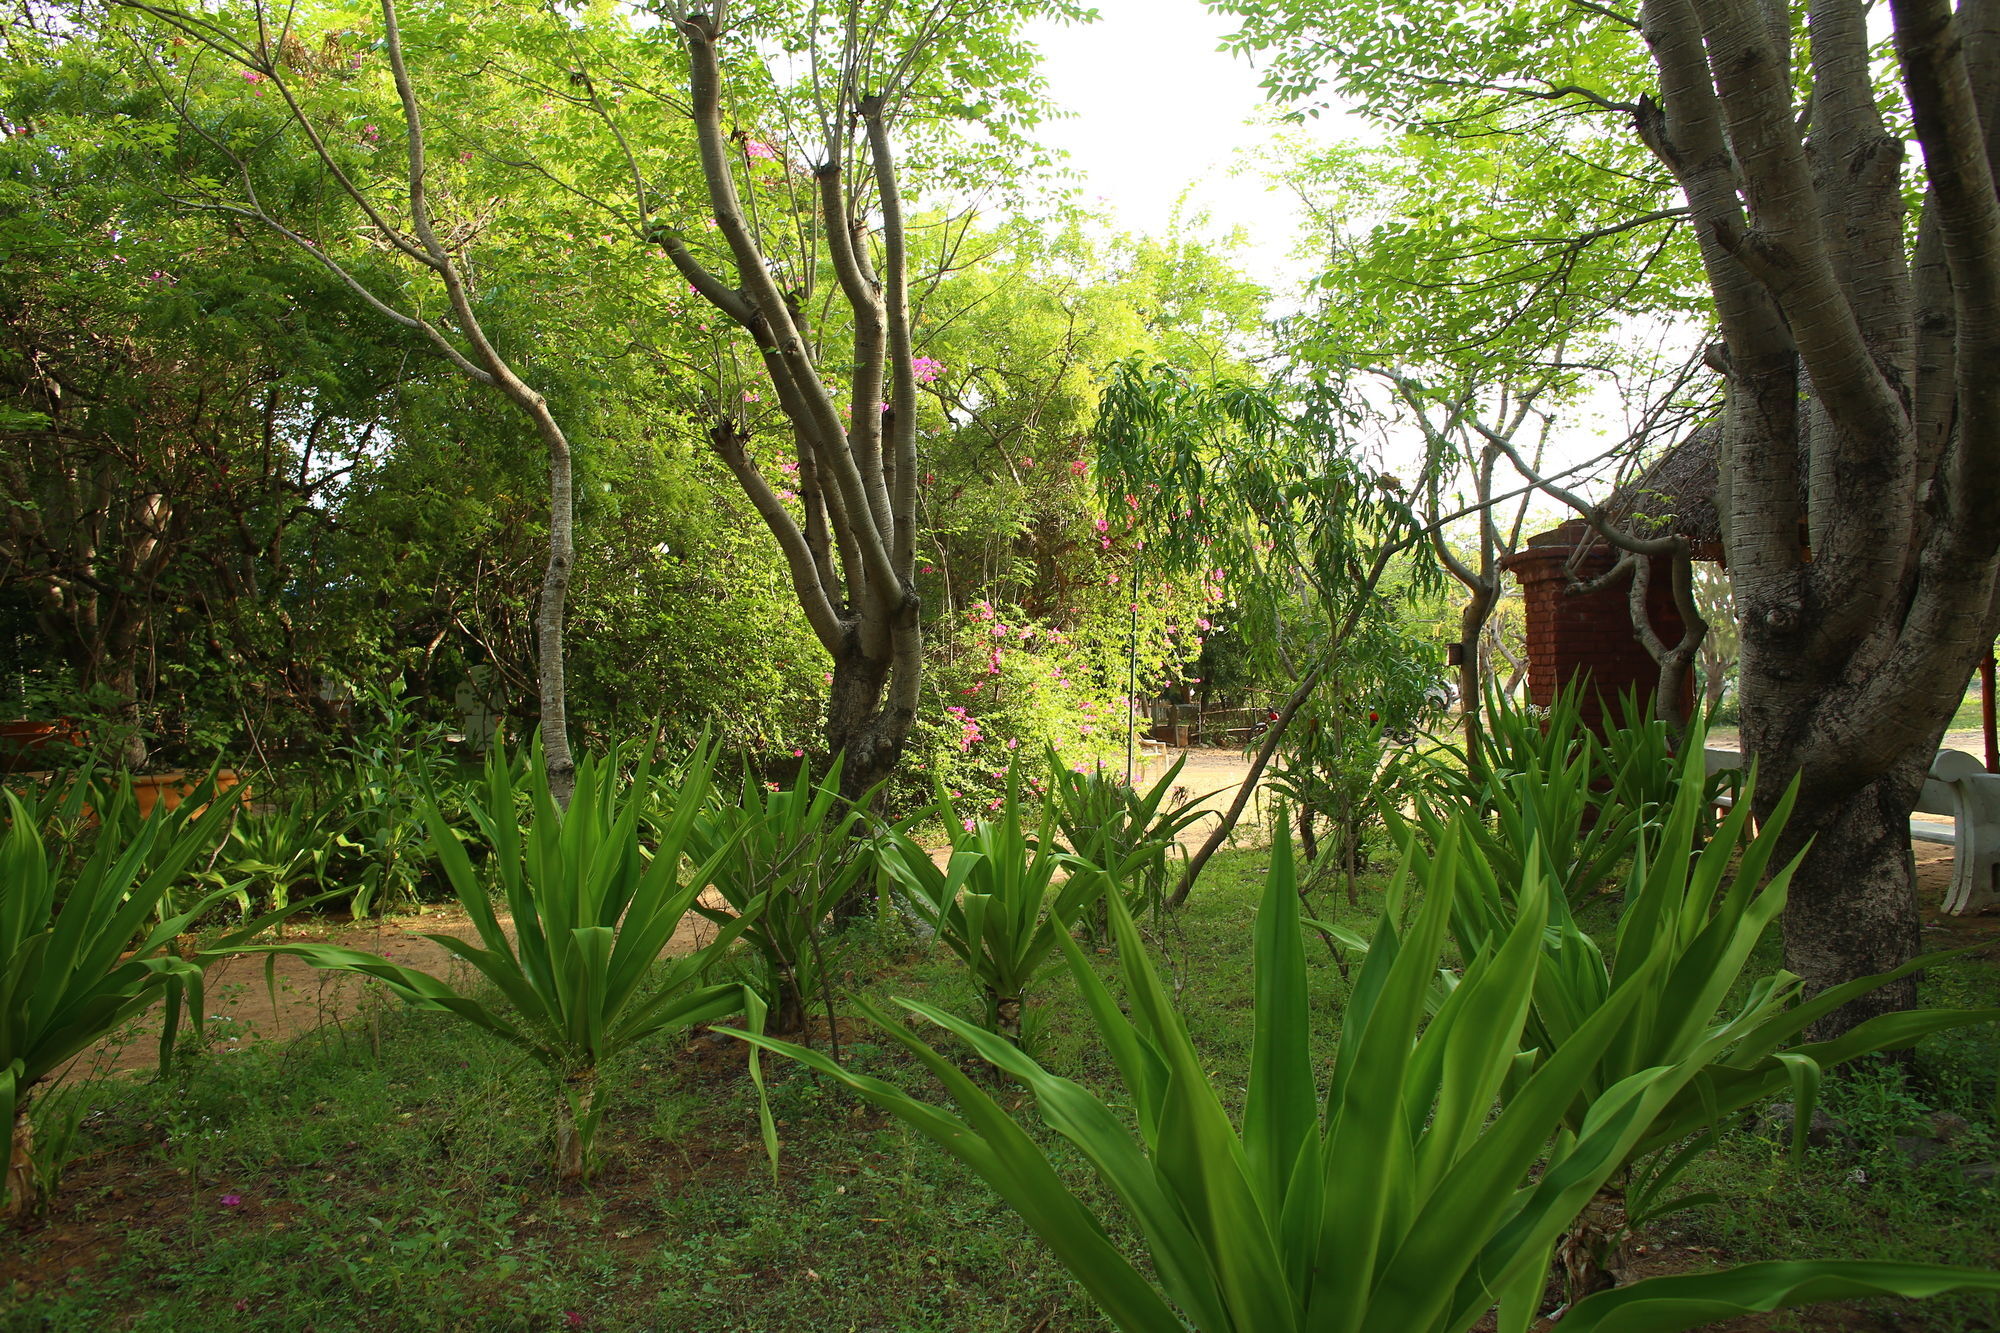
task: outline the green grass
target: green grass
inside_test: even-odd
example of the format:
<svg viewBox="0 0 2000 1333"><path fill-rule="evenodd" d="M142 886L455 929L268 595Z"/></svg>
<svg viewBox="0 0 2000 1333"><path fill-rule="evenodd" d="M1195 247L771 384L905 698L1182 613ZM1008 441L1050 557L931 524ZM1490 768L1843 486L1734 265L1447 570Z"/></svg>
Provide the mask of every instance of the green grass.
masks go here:
<svg viewBox="0 0 2000 1333"><path fill-rule="evenodd" d="M815 1076L773 1061L771 1084L785 1155L775 1184L762 1155L740 1049L714 1040L656 1042L617 1069L602 1143L609 1165L588 1187L557 1191L549 1171L544 1084L512 1051L453 1022L390 1004L294 1043L198 1057L171 1081L97 1088L53 1217L1 1256L0 1330L424 1330L888 1330L948 1333L1074 1333L1107 1327L1019 1221L971 1174ZM1977 1031L1937 1041L1908 1085L1878 1072L1832 1090L1833 1109L1852 1124L1860 1146L1821 1149L1797 1172L1774 1143L1735 1133L1694 1183L1723 1193L1724 1203L1678 1216L1651 1242L1745 1261L1775 1256L1900 1256L1991 1265L2000 1231L2000 1188L1967 1184L1959 1167L1994 1157L1995 1036ZM1196 1039L1225 1088L1243 1085L1250 1037L1250 924L1267 854L1255 847L1225 853L1156 945ZM847 962L861 995L922 997L974 1016L980 1003L959 967L894 932L860 943ZM1047 1065L1097 1087L1114 1081L1060 970L1045 985L1033 1037ZM1977 1128L1949 1156L1915 1167L1894 1154L1894 1127L1939 1106L1965 1115ZM1917 1331L2000 1327L2000 1305L1973 1300L1889 1309L1895 1326ZM922 1089L912 1064L862 1026L843 1024L845 1058L863 1070ZM1932 1000L1994 1003L2000 968L1961 959L1932 976ZM1346 983L1317 943L1311 961L1325 1055ZM1317 895L1312 914L1364 926L1373 919L1375 887L1351 910L1340 892ZM1062 1142L1036 1130L1068 1174L1088 1175Z"/></svg>
<svg viewBox="0 0 2000 1333"><path fill-rule="evenodd" d="M1975 674L1972 686L1961 702L1960 706L1947 726L1946 731L1978 730L1983 727L1982 697L1979 680Z"/></svg>

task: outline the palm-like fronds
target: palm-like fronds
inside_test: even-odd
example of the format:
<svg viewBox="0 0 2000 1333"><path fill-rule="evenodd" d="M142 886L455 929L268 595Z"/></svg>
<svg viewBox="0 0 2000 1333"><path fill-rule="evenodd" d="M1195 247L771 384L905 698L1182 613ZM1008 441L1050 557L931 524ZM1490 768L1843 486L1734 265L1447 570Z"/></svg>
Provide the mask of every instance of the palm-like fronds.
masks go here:
<svg viewBox="0 0 2000 1333"><path fill-rule="evenodd" d="M570 807L559 810L541 763L525 765L531 818L525 833L516 814L516 770L502 757L488 762L483 797L469 802L470 816L489 849L508 923L503 923L485 886L434 797L423 806L432 846L479 937L477 945L444 933L428 937L473 968L505 1001L494 1004L427 973L358 950L313 943L260 946L262 951L291 953L315 965L373 976L414 1006L447 1011L519 1048L543 1067L558 1084L556 1139L558 1168L567 1177L587 1171L603 1109L596 1082L603 1062L654 1034L741 1012L761 1031L765 1006L752 990L737 984L699 984L751 919L738 916L705 946L661 964L667 945L734 842L719 845L685 878L681 869L710 779L713 752L706 749L687 765L678 809L658 830L658 844L648 859L637 837L650 767L643 761L632 784L621 783L619 755L578 764ZM775 1141L767 1121L765 1139L775 1153Z"/></svg>
<svg viewBox="0 0 2000 1333"><path fill-rule="evenodd" d="M1553 1241L1731 1041L1720 1034L1588 1096L1594 1074L1638 1010L1658 1004L1668 978L1662 954L1641 960L1559 1048L1536 1060L1519 1054L1547 957L1542 942L1552 884L1531 858L1513 927L1480 950L1430 1018L1433 980L1450 926L1458 858L1480 856L1453 832L1432 862L1438 877L1407 930L1386 910L1341 1021L1339 1049L1322 1091L1307 1038L1312 1020L1289 836L1281 829L1256 930L1256 1036L1241 1120L1232 1119L1119 897L1109 900L1125 985L1123 1008L1066 934L1058 941L1125 1086L1114 1100L1049 1072L1009 1043L929 1004L900 1003L953 1033L1032 1092L1040 1118L1081 1152L1145 1239L1152 1275L1135 1266L1011 1116L958 1067L886 1014L875 1019L947 1088L958 1115L807 1051L747 1033L749 1040L807 1063L900 1118L975 1170L1023 1216L1115 1323L1130 1333L1368 1333L1462 1333L1498 1303L1504 1333L1526 1329L1536 1310ZM1719 1310L1770 1308L1857 1291L1920 1294L1957 1287L2000 1289L2000 1274L1927 1265L1821 1263L1647 1282L1583 1302L1570 1315L1588 1329L1665 1330L1699 1327ZM1571 1109L1588 1097L1581 1123L1570 1128Z"/></svg>

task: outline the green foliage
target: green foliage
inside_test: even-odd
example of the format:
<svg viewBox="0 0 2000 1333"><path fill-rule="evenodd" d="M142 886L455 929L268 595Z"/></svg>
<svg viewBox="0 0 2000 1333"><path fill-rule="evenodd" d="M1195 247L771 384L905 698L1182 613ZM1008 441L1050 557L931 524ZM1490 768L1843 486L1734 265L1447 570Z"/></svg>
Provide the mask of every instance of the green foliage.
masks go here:
<svg viewBox="0 0 2000 1333"><path fill-rule="evenodd" d="M1668 811L1691 799L1701 834L1714 832L1714 806L1733 780L1723 774L1709 776L1702 761L1706 721L1697 711L1677 748L1665 723L1629 695L1620 703L1627 725L1609 730L1603 741L1583 723L1578 705L1588 682L1572 681L1546 709L1509 699L1490 678L1472 755L1451 746L1427 761L1429 793L1419 794L1416 817L1433 841L1464 807L1486 812L1486 819L1467 828L1503 881L1517 881L1533 847L1560 884L1564 901L1573 909L1606 882L1619 863L1634 853L1642 834L1657 827Z"/></svg>
<svg viewBox="0 0 2000 1333"><path fill-rule="evenodd" d="M1056 845L1055 797L1047 791L1034 798L1024 797L1021 767L1010 765L1004 798L992 819L974 818L940 788L936 803L952 839L949 857L942 869L906 825L892 831L883 854L886 869L902 887L908 906L965 965L981 989L986 1027L1016 1045L1021 1041L1023 1012L1028 992L1052 964L1051 952L1106 886L1102 874L1073 873L1058 886L1056 876L1076 863Z"/></svg>
<svg viewBox="0 0 2000 1333"><path fill-rule="evenodd" d="M1418 797L1417 819L1433 842L1469 807L1490 817L1466 824L1466 836L1474 840L1503 883L1521 883L1531 855L1557 880L1561 899L1572 907L1601 886L1615 867L1632 853L1639 830L1639 811L1607 800L1598 788L1610 782L1603 746L1582 722L1578 707L1580 686L1568 686L1546 710L1510 701L1490 680L1474 759L1432 759L1428 765L1436 791Z"/></svg>
<svg viewBox="0 0 2000 1333"><path fill-rule="evenodd" d="M1437 881L1407 927L1398 924L1407 875L1399 876L1345 1013L1323 1101L1315 1085L1303 942L1288 838L1278 838L1257 927L1255 1050L1240 1125L1232 1119L1120 900L1112 899L1129 1017L1072 940L1061 938L1074 978L1123 1079L1137 1134L1103 1099L964 1020L915 1000L903 1007L947 1029L1033 1093L1041 1119L1082 1154L1137 1225L1152 1259L1150 1278L1129 1262L1086 1200L990 1095L903 1025L877 1010L877 1023L947 1087L963 1118L813 1053L750 1033L751 1042L797 1058L892 1113L982 1176L1034 1228L1116 1325L1126 1330L1468 1329L1498 1301L1503 1330L1525 1329L1537 1310L1548 1253L1557 1236L1724 1044L1710 1038L1677 1062L1635 1073L1590 1100L1578 1133L1565 1132L1564 1119L1589 1087L1589 1072L1633 1014L1659 1004L1665 979L1655 954L1530 1073L1517 1058L1542 973L1549 884L1537 874L1519 886L1520 915L1508 933L1468 960L1462 978L1426 1026L1422 1019L1453 909L1457 857L1478 855L1450 840L1437 852ZM1569 1314L1589 1327L1664 1330L1699 1327L1718 1308L1770 1308L1855 1291L2000 1290L2000 1276L1974 1269L1841 1262L1744 1268L1732 1273L1651 1280L1580 1303Z"/></svg>
<svg viewBox="0 0 2000 1333"><path fill-rule="evenodd" d="M218 884L226 884L244 916L249 916L257 899L269 910L283 910L290 906L293 889L301 885L324 886L329 862L336 853L339 839L337 820L330 809L296 799L261 810L244 809L230 827L214 869L208 872ZM366 915L365 905L355 914Z"/></svg>
<svg viewBox="0 0 2000 1333"><path fill-rule="evenodd" d="M773 1016L773 1031L786 1035L804 1030L807 1006L819 996L850 941L846 935L828 928L828 919L850 896L873 884L876 855L872 839L864 834L873 795L851 804L839 796L840 756L825 777L817 780L804 762L789 789L763 783L747 770L734 796L717 786L688 834L688 855L711 872L711 884L727 905L726 909L694 904L694 910L740 938L756 955L755 989Z"/></svg>
<svg viewBox="0 0 2000 1333"><path fill-rule="evenodd" d="M443 724L422 720L397 680L385 687L367 687L361 696L373 718L338 748L345 763L334 770L320 806L320 818L332 823L342 879L353 886L352 912L361 918L382 907L416 902L432 868L424 828L428 806L451 810L453 825L463 827L464 815L451 795L461 786Z"/></svg>
<svg viewBox="0 0 2000 1333"><path fill-rule="evenodd" d="M1087 630L1068 633L981 600L938 628L926 680L936 711L926 710L914 725L897 794L902 807L916 805L939 786L969 808L999 809L1013 757L1053 749L1069 763L1087 765L1123 751L1126 725L1121 704L1124 663L1107 663L1106 643L1088 641Z"/></svg>
<svg viewBox="0 0 2000 1333"><path fill-rule="evenodd" d="M1795 1110L1792 1152L1801 1154L1824 1068L1905 1046L1928 1034L2000 1019L2000 1009L1928 1009L1879 1016L1830 1041L1802 1041L1806 1028L1847 1002L1938 960L1933 956L1802 999L1799 978L1787 972L1748 975L1759 945L1783 909L1795 861L1765 878L1797 789L1789 790L1753 836L1748 794L1707 838L1710 807L1698 731L1681 763L1682 779L1651 819L1630 821L1632 856L1615 933L1603 949L1582 929L1563 894L1529 906L1517 886L1542 876L1543 831L1530 821L1503 819L1498 833L1474 833L1478 855L1433 859L1415 839L1408 846L1418 878L1453 897L1452 934L1463 957L1491 953L1530 912L1545 915L1544 960L1522 1037L1529 1069L1555 1058L1621 990L1643 985L1650 993L1625 1012L1618 1031L1584 1076L1564 1123L1571 1134L1584 1133L1591 1108L1613 1088L1649 1069L1680 1064L1707 1050L1707 1066L1657 1111L1655 1122L1632 1146L1618 1174L1628 1224L1638 1225L1697 1200L1665 1193L1734 1114L1789 1090ZM1431 832L1447 846L1475 822L1463 816ZM1348 948L1367 948L1352 932L1339 932ZM1444 1003L1451 983L1447 975L1434 1003Z"/></svg>
<svg viewBox="0 0 2000 1333"><path fill-rule="evenodd" d="M723 843L682 879L682 863L706 799L713 755L704 749L683 770L679 805L670 821L654 826L658 841L648 857L639 845L638 828L648 803L649 761L640 761L632 784L622 782L620 754L579 764L568 810L558 810L540 761L525 765L530 821L524 835L517 811L518 772L502 756L489 760L482 798L467 802L509 918L504 925L486 887L435 795L425 798L420 814L455 895L479 932L478 946L444 933L428 937L474 969L492 992L467 994L438 977L344 946L308 943L264 945L248 951L294 954L315 966L373 976L411 1005L448 1012L516 1047L541 1066L555 1086L555 1143L558 1168L564 1176L582 1175L594 1166L594 1140L605 1106L597 1078L603 1063L656 1034L740 1012L760 1031L765 1007L753 990L736 984L700 984L749 921L741 917L704 946L657 966L668 943L734 844Z"/></svg>
<svg viewBox="0 0 2000 1333"><path fill-rule="evenodd" d="M1144 792L1099 769L1081 772L1064 766L1059 755L1050 750L1046 755L1055 802L1054 817L1063 842L1079 863L1071 873L1103 875L1106 893L1123 893L1134 916L1151 913L1157 921L1163 911L1172 854L1178 849L1178 835L1208 813L1200 808L1201 796L1188 800L1178 782L1187 758L1179 758Z"/></svg>
<svg viewBox="0 0 2000 1333"><path fill-rule="evenodd" d="M147 819L123 818L130 788L100 808L104 826L87 858L70 875L45 844L33 810L10 790L4 793L9 822L0 850L0 1058L0 1124L14 1126L37 1085L81 1052L163 998L167 1003L159 1053L163 1066L171 1063L184 995L199 1027L203 1011L201 961L182 957L175 942L206 909L229 891L223 888L177 909L171 891L196 858L213 847L232 807L203 785L189 804L209 796L204 812L194 819L156 807ZM246 938L270 923L261 917L233 934L231 940ZM6 1202L6 1184L0 1184L0 1202Z"/></svg>
<svg viewBox="0 0 2000 1333"><path fill-rule="evenodd" d="M1168 570L1199 572L1215 599L1235 602L1232 630L1242 635L1260 669L1290 700L1259 748L1262 754L1292 736L1283 778L1293 795L1336 817L1343 862L1353 864L1367 802L1355 798L1373 786L1380 768L1366 748L1349 744L1349 713L1384 711L1395 684L1408 678L1412 658L1400 604L1434 595L1441 577L1435 565L1407 557L1425 532L1400 478L1374 469L1350 428L1352 410L1339 389L1303 380L1290 392L1235 380L1208 382L1168 366L1120 365L1106 390L1097 431L1103 486L1123 501L1148 539L1147 558ZM1290 729L1320 691L1318 733L1294 736ZM1423 493L1441 457L1425 457L1415 493ZM1190 864L1197 874L1208 853L1204 849ZM1371 694L1385 697L1371 708L1362 704ZM1384 592L1393 575L1396 596Z"/></svg>
<svg viewBox="0 0 2000 1333"><path fill-rule="evenodd" d="M1283 737L1270 767L1270 787L1291 802L1307 857L1350 877L1365 868L1364 838L1380 822L1383 797L1395 792L1399 804L1417 795L1432 769L1418 747L1418 736L1437 720L1441 655L1424 630L1400 616L1384 615L1365 618L1349 637L1341 655L1341 670L1306 702ZM1322 846L1316 828L1322 818L1329 828L1330 842Z"/></svg>

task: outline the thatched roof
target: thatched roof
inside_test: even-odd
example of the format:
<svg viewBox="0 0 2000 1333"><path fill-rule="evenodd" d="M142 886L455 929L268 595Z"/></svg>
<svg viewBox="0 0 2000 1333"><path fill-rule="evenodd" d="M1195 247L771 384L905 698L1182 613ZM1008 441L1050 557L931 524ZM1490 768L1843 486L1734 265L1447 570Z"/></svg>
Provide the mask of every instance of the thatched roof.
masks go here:
<svg viewBox="0 0 2000 1333"><path fill-rule="evenodd" d="M1688 538L1694 559L1715 561L1722 559L1722 536L1716 503L1720 433L1718 422L1700 427L1647 468L1639 477L1619 488L1603 505L1606 519L1641 536L1676 534ZM1527 546L1591 544L1600 540L1579 517L1526 540Z"/></svg>
<svg viewBox="0 0 2000 1333"><path fill-rule="evenodd" d="M1673 533L1689 539L1695 559L1720 559L1722 534L1716 503L1720 430L1718 422L1701 426L1650 466L1642 475L1619 489L1604 505L1606 518L1647 537Z"/></svg>

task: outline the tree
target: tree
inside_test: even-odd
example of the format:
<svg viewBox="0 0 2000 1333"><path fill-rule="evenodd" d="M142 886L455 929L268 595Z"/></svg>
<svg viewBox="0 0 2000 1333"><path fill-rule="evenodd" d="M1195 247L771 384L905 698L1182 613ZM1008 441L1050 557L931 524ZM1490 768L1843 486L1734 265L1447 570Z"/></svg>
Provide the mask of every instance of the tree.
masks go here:
<svg viewBox="0 0 2000 1333"><path fill-rule="evenodd" d="M811 128L775 144L725 120L722 47L733 34L727 4L672 13L689 60L690 113L720 256L699 256L682 230L650 219L640 190L633 219L643 235L662 246L691 287L751 339L791 436L795 486L773 487L751 452L751 434L733 403L712 406L708 437L783 551L801 608L832 663L825 722L827 747L843 757L842 788L857 797L892 772L918 713L923 661L922 615L915 575L919 538L918 387L936 374L934 358L920 357L913 340L906 202L893 139L939 113L974 114L1004 131L1007 114L968 105L957 80L983 58L1002 68L1018 53L1010 28L1031 7L941 0L923 9L850 2L838 15L813 14L789 36L812 70L811 90L791 109ZM783 188L793 180L793 153L811 177L806 203L762 226L756 186ZM983 82L1030 120L1035 103L1006 97L1009 85L988 75ZM846 403L825 377L827 363L847 366ZM819 285L823 266L838 294L839 321ZM832 339L844 320L848 344L836 354ZM759 162L770 162L778 180L759 179Z"/></svg>
<svg viewBox="0 0 2000 1333"><path fill-rule="evenodd" d="M1648 0L1632 5L1533 3L1490 7L1476 24L1412 4L1359 7L1321 0L1276 5L1242 2L1246 40L1282 49L1277 84L1309 96L1324 70L1374 112L1477 132L1577 141L1569 128L1591 117L1615 117L1655 165L1618 160L1655 192L1624 210L1629 227L1665 211L1685 219L1722 335L1708 358L1725 383L1719 507L1742 643L1743 740L1769 775L1801 779L1789 846L1808 848L1784 917L1787 962L1815 990L1899 964L1917 952L1919 926L1906 824L1934 750L1975 662L2000 626L1995 569L2000 566L2000 388L1990 372L2000 321L2000 206L1987 130L2000 112L2000 12L1978 0L1955 11L1946 0L1892 0L1892 52L1872 47L1863 0L1773 6L1750 0ZM1833 1014L1829 1033L1915 998L1907 980ZM1905 124L1922 161L1905 159Z"/></svg>
<svg viewBox="0 0 2000 1333"><path fill-rule="evenodd" d="M1242 604L1236 624L1256 646L1266 668L1293 684L1259 744L1235 799L1191 858L1169 902L1181 906L1210 858L1228 838L1293 724L1325 683L1355 664L1355 650L1375 636L1357 632L1394 611L1379 589L1408 549L1427 541L1429 530L1413 511L1402 479L1377 470L1346 428L1347 411L1338 391L1320 392L1309 382L1290 395L1238 380L1205 381L1173 368L1127 362L1118 369L1106 391L1096 432L1102 484L1115 511L1121 501L1147 536L1147 561L1158 570L1196 572L1221 594L1226 586ZM1431 590L1437 569L1427 561L1414 564L1409 588ZM1421 493L1439 459L1432 455L1414 484Z"/></svg>
<svg viewBox="0 0 2000 1333"><path fill-rule="evenodd" d="M1530 497L1523 494L1510 522L1502 523L1494 503L1495 470L1505 458L1533 454L1527 475L1542 467L1546 443L1558 423L1573 430L1593 394L1648 402L1627 442L1640 446L1680 428L1685 367L1662 366L1657 336L1633 323L1638 315L1673 322L1689 307L1687 258L1654 237L1592 219L1598 201L1579 191L1575 151L1524 150L1509 141L1411 131L1384 145L1307 150L1282 174L1307 203L1323 259L1316 307L1286 326L1287 350L1326 373L1377 380L1388 396L1363 390L1359 398L1390 432L1413 426L1425 456L1438 461L1417 504L1434 518L1449 508L1477 509L1477 539L1461 554L1434 528L1433 553L1468 593L1460 615L1458 694L1469 762L1477 762L1482 691L1478 642L1505 579L1498 560L1518 546ZM1672 677L1690 650L1658 643L1649 620L1635 612L1634 628ZM1643 606L1647 571L1636 557L1620 561L1604 581L1627 580ZM1680 697L1677 687L1662 686L1667 706Z"/></svg>
<svg viewBox="0 0 2000 1333"><path fill-rule="evenodd" d="M567 728L562 625L574 558L573 455L568 435L542 392L527 382L487 330L466 252L477 225L441 225L434 200L451 198L442 167L430 160L421 102L406 59L395 0L381 0L382 52L403 128L403 152L380 164L372 156L360 167L326 132L348 106L330 105L315 92L349 93L346 82L369 62L347 52L339 33L322 34L318 52L307 49L290 10L276 19L257 0L246 11L193 12L134 0L113 0L118 6L155 20L174 37L162 43L151 31L135 33L132 45L193 136L217 159L228 186L188 173L193 190L177 200L192 209L245 219L284 238L321 264L375 314L419 335L428 349L474 383L490 387L529 422L548 459L549 521L548 552L536 616L537 679L544 761L558 801L567 804L574 768ZM266 158L279 135L245 135L244 116L200 78L202 52L236 67L255 93L270 87L282 104L281 125L296 132L323 175L322 184L357 209L376 240L388 247L417 292L391 287L301 230L301 218L266 201L273 190ZM444 309L430 314L426 296Z"/></svg>

